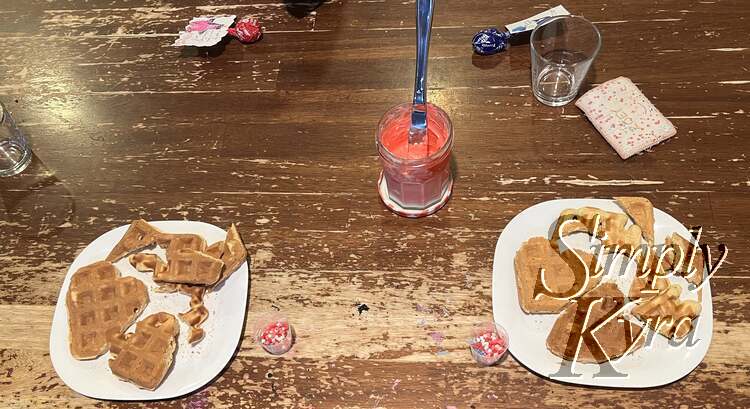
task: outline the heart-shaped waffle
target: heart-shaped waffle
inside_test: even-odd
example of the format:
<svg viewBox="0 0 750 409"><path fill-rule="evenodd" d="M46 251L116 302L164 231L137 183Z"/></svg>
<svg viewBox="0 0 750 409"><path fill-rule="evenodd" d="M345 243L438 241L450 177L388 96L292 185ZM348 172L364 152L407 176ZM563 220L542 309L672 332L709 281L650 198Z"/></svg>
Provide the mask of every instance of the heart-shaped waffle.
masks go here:
<svg viewBox="0 0 750 409"><path fill-rule="evenodd" d="M101 261L81 268L73 274L66 298L69 326L69 341L71 353L76 359L93 359L107 351L112 337L122 333L141 313L149 301L147 288L141 281L133 277L121 277L116 267L111 262Z"/></svg>
<svg viewBox="0 0 750 409"><path fill-rule="evenodd" d="M150 315L136 324L136 329L134 333L122 334L115 336L112 341L111 351L114 357L109 360L110 368L115 375L124 380L134 383L143 388L154 390L164 379L172 364L177 344L176 338L179 333L179 325L175 317L168 313L161 312Z"/></svg>

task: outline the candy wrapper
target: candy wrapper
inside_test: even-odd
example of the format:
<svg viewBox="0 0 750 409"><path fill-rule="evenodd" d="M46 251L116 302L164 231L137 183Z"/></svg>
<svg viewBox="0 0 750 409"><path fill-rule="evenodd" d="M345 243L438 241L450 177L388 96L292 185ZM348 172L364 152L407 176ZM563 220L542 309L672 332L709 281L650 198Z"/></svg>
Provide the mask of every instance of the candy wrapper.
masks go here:
<svg viewBox="0 0 750 409"><path fill-rule="evenodd" d="M251 43L259 40L262 36L262 30L258 20L252 17L244 17L235 23L235 27L229 28L228 33L244 43Z"/></svg>
<svg viewBox="0 0 750 409"><path fill-rule="evenodd" d="M472 41L473 48L476 53L482 55L491 55L505 50L509 46L508 42L510 35L508 32L500 31L496 28L492 27L492 28L485 29L477 33L474 37Z"/></svg>
<svg viewBox="0 0 750 409"><path fill-rule="evenodd" d="M558 5L526 19L513 23L509 24L505 26L509 33L514 34L533 30L535 28L545 19L558 16L566 15L570 15L570 12L561 5Z"/></svg>
<svg viewBox="0 0 750 409"><path fill-rule="evenodd" d="M174 42L173 46L191 46L206 47L214 45L221 41L228 33L229 28L233 24L236 17L235 15L218 15L216 16L201 16L190 20L189 24L185 27L185 31L180 31L178 39Z"/></svg>
<svg viewBox="0 0 750 409"><path fill-rule="evenodd" d="M477 54L484 55L491 55L506 50L509 46L511 36L533 30L546 19L552 17L571 14L562 6L558 5L526 19L506 25L505 28L507 31L500 30L494 27L488 28L476 33L472 40L472 47Z"/></svg>
<svg viewBox="0 0 750 409"><path fill-rule="evenodd" d="M235 20L236 15L209 15L193 18L185 28L185 31L180 31L178 39L174 42L173 46L188 46L207 47L212 46L220 42L226 35L230 35L245 43L251 43L260 39L262 35L262 30L258 20L252 17L248 16L238 20L234 27L231 27Z"/></svg>

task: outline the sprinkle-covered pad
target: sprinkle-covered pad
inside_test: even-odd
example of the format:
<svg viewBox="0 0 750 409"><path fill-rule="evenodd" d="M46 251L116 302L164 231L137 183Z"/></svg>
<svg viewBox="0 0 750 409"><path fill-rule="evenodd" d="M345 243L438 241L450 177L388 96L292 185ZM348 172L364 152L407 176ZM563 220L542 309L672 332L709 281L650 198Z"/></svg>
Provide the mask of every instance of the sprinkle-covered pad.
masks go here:
<svg viewBox="0 0 750 409"><path fill-rule="evenodd" d="M625 77L619 77L608 81L587 92L576 101L575 105L581 109L600 133L617 152L621 158L626 159L675 135L677 130L673 125L649 100L631 80Z"/></svg>

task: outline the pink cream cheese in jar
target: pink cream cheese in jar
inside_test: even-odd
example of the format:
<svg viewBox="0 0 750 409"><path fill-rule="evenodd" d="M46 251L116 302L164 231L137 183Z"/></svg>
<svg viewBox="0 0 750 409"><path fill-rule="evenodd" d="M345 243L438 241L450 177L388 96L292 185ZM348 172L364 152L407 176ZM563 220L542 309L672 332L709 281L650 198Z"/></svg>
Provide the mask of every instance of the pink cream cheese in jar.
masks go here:
<svg viewBox="0 0 750 409"><path fill-rule="evenodd" d="M452 124L447 114L434 104L427 104L427 134L420 143L409 144L409 130L411 122L411 104L407 103L390 108L380 121L376 141L383 169L379 181L379 193L385 205L397 214L408 217L422 217L433 213L440 209L450 198L453 182L450 161L453 143L453 133Z"/></svg>

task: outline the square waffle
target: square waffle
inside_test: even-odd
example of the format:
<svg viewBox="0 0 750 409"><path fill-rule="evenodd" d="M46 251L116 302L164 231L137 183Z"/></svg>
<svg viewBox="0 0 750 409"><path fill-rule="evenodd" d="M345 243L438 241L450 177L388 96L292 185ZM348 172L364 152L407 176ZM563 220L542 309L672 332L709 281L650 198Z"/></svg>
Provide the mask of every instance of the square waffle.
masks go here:
<svg viewBox="0 0 750 409"><path fill-rule="evenodd" d="M514 261L516 276L516 281L519 303L523 311L528 314L539 313L553 313L561 311L569 302L569 300L553 298L544 294L536 295L541 287L541 269L545 269L546 285L552 292L563 292L573 287L576 282L576 274L556 250L552 248L550 241L543 237L533 237L526 241L517 252Z"/></svg>
<svg viewBox="0 0 750 409"><path fill-rule="evenodd" d="M183 249L168 259L168 266L164 269L158 269L154 271L154 280L163 282L205 285L215 284L221 275L224 263L220 260L198 251L190 249Z"/></svg>
<svg viewBox="0 0 750 409"><path fill-rule="evenodd" d="M173 315L164 312L160 312L149 316L136 324L136 329L134 333L120 334L112 339L111 353L115 356L109 360L110 368L115 375L124 380L129 381L145 389L154 390L164 379L172 364L177 344L177 336L179 332L179 324Z"/></svg>
<svg viewBox="0 0 750 409"><path fill-rule="evenodd" d="M133 277L122 277L114 265L104 260L78 269L73 275L66 298L69 324L69 340L71 354L77 359L94 359L108 350L111 337L123 332L142 312L149 300L147 288L141 281Z"/></svg>
<svg viewBox="0 0 750 409"><path fill-rule="evenodd" d="M167 249L166 254L168 260L175 258L180 251L187 249L194 250L198 252L206 252L206 242L204 238L195 234L177 234L171 236Z"/></svg>

